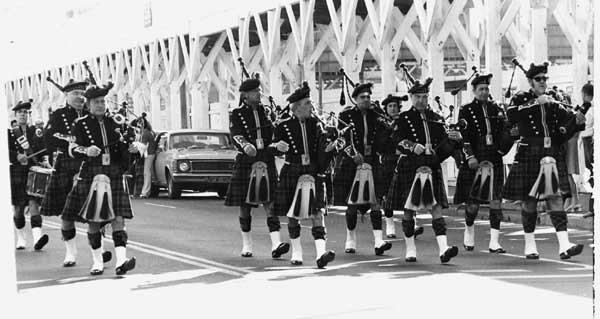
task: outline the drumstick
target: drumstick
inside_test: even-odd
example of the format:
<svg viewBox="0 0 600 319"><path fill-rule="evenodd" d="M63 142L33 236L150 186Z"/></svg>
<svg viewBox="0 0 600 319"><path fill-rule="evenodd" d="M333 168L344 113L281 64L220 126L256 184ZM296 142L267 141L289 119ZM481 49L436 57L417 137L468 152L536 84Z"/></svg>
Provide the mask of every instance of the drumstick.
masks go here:
<svg viewBox="0 0 600 319"><path fill-rule="evenodd" d="M42 153L46 152L48 150L45 148L41 150L32 154L27 156L26 158L29 159Z"/></svg>

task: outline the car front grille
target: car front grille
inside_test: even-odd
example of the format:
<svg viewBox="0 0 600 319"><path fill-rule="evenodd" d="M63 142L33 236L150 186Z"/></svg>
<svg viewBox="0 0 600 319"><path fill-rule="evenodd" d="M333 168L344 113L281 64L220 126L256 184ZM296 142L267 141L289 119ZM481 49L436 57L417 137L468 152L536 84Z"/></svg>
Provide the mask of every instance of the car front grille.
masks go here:
<svg viewBox="0 0 600 319"><path fill-rule="evenodd" d="M233 170L233 166L234 162L232 161L191 161L191 170L196 172L200 171L204 172L211 171L230 172Z"/></svg>

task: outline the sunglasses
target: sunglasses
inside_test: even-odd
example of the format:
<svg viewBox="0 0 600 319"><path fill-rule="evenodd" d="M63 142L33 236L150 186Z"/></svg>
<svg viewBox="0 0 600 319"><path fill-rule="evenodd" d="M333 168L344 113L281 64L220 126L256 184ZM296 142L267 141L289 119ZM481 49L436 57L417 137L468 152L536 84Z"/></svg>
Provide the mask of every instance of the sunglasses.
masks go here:
<svg viewBox="0 0 600 319"><path fill-rule="evenodd" d="M546 76L541 76L539 77L534 77L533 79L537 82L547 81L550 78Z"/></svg>

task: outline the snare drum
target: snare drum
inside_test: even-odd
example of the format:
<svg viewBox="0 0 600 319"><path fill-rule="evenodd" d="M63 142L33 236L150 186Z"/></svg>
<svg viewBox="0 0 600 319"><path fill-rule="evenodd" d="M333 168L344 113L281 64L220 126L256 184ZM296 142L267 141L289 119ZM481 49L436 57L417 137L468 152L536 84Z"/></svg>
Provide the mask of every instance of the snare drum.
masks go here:
<svg viewBox="0 0 600 319"><path fill-rule="evenodd" d="M46 188L49 183L52 169L38 166L31 166L28 175L26 193L31 196L42 198L44 197L46 192Z"/></svg>

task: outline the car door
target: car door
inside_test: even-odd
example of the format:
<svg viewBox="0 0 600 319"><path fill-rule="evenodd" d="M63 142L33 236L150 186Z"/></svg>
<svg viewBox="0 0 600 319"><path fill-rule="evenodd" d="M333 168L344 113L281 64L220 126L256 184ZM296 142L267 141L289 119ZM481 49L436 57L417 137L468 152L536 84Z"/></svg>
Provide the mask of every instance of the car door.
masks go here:
<svg viewBox="0 0 600 319"><path fill-rule="evenodd" d="M156 182L161 185L165 185L166 183L165 168L167 164L168 153L169 151L167 142L169 138L169 134L164 133L160 137L159 141L157 145L156 154L154 165L155 174Z"/></svg>

